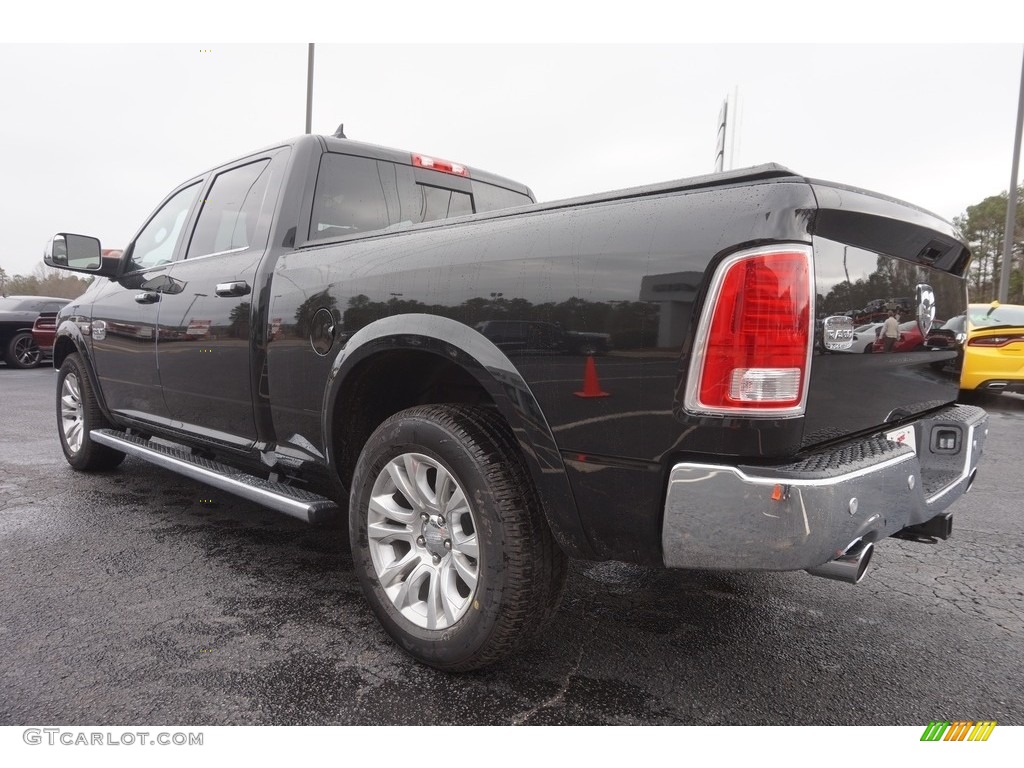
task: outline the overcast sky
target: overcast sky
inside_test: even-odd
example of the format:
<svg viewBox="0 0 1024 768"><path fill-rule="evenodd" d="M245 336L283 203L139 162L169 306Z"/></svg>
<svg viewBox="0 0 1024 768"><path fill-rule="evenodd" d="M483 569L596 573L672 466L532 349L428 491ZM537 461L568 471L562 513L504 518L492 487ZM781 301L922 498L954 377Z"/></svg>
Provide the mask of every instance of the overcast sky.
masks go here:
<svg viewBox="0 0 1024 768"><path fill-rule="evenodd" d="M864 187L913 202L951 220L969 205L1008 187L1022 45L747 45L393 45L317 44L313 132L330 134L343 121L349 138L431 154L506 175L528 184L543 201L711 172L717 119L723 98L739 92L733 166L778 162L806 175ZM300 44L203 45L0 45L0 141L5 157L0 174L0 264L10 274L28 274L40 260L44 242L58 230L96 235L105 247L123 247L157 204L179 181L221 162L304 131L306 47Z"/></svg>

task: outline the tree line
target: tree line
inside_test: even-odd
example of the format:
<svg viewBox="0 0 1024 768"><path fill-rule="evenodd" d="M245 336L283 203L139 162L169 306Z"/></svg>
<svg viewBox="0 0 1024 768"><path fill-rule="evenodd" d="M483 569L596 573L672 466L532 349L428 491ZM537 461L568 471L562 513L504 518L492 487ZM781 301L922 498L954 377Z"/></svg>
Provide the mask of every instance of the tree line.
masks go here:
<svg viewBox="0 0 1024 768"><path fill-rule="evenodd" d="M1008 203L1008 192L989 197L974 205L968 206L964 214L954 218L954 224L972 252L972 261L969 274L969 294L971 302L986 303L998 298L1004 246L1005 221ZM1007 299L1009 303L1024 304L1024 185L1018 187L1015 234L1011 256L1011 268Z"/></svg>
<svg viewBox="0 0 1024 768"><path fill-rule="evenodd" d="M535 304L523 298L506 299L500 294L470 298L457 305L428 304L395 296L386 301L374 301L364 293L350 298L345 309L341 313L343 331L350 335L377 320L394 315L420 313L450 318L475 328L480 322L507 320L555 325L567 331L584 330L608 332L616 349L626 349L656 346L659 307L651 302L635 301L596 302L574 297L559 303L550 302ZM316 312L323 308L337 311L337 298L326 289L312 295L299 306L295 314L296 336L309 337Z"/></svg>
<svg viewBox="0 0 1024 768"><path fill-rule="evenodd" d="M87 277L83 278L70 273L48 267L40 262L30 275L10 275L0 266L0 296L10 296L33 295L73 299L81 295L90 285L92 278Z"/></svg>

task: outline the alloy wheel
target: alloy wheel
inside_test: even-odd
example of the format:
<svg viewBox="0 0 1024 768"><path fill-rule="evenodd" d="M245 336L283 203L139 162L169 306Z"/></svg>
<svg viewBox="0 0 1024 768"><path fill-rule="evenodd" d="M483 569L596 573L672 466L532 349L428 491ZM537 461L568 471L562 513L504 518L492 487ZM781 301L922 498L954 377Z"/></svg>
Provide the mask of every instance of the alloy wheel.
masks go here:
<svg viewBox="0 0 1024 768"><path fill-rule="evenodd" d="M68 447L72 453L76 453L81 449L84 432L84 424L82 400L78 378L74 373L70 373L65 376L61 386L61 429Z"/></svg>
<svg viewBox="0 0 1024 768"><path fill-rule="evenodd" d="M469 501L456 477L436 460L424 454L404 453L388 461L375 480L369 501L367 535L372 562L380 585L396 609L407 619L420 628L438 630L450 627L464 616L473 602L480 575L480 568L476 521Z"/></svg>
<svg viewBox="0 0 1024 768"><path fill-rule="evenodd" d="M37 365L40 359L41 353L39 348L35 343L31 336L25 336L16 340L13 351L16 358L21 365L27 368L33 367Z"/></svg>

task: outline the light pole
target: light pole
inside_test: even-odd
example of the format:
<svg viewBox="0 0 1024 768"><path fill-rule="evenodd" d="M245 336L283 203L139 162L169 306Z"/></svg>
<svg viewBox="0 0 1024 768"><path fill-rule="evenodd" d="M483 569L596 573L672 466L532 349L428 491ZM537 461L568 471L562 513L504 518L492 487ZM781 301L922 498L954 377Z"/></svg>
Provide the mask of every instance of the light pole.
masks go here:
<svg viewBox="0 0 1024 768"><path fill-rule="evenodd" d="M307 93L305 131L306 135L311 133L312 104L314 61L314 44L309 42L308 49Z"/></svg>
<svg viewBox="0 0 1024 768"><path fill-rule="evenodd" d="M185 311L182 318L181 323L187 328L188 325L185 321L189 314L196 300L201 297L205 298L208 294L199 293L195 293L193 298L190 302Z"/></svg>
<svg viewBox="0 0 1024 768"><path fill-rule="evenodd" d="M1018 107L1015 130L1015 136L1010 185L1008 192L1008 201L1004 232L1004 240L1003 259L998 296L1000 303L1005 303L1008 298L1008 292L1015 231L1017 194L1017 182L1021 148L1022 130L1024 123L1024 55L1022 55L1022 66Z"/></svg>

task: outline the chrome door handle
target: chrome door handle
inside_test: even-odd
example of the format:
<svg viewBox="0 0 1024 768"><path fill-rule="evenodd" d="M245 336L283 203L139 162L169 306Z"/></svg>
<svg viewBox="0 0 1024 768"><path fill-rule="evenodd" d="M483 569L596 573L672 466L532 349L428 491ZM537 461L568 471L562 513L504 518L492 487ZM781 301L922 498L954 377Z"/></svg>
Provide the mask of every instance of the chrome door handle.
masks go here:
<svg viewBox="0 0 1024 768"><path fill-rule="evenodd" d="M150 304L158 302L160 299L160 293L153 291L147 291L136 294L134 298L135 302L142 304Z"/></svg>
<svg viewBox="0 0 1024 768"><path fill-rule="evenodd" d="M216 295L220 297L235 297L249 294L251 290L249 285L244 281L231 281L233 282L217 283L215 291Z"/></svg>

